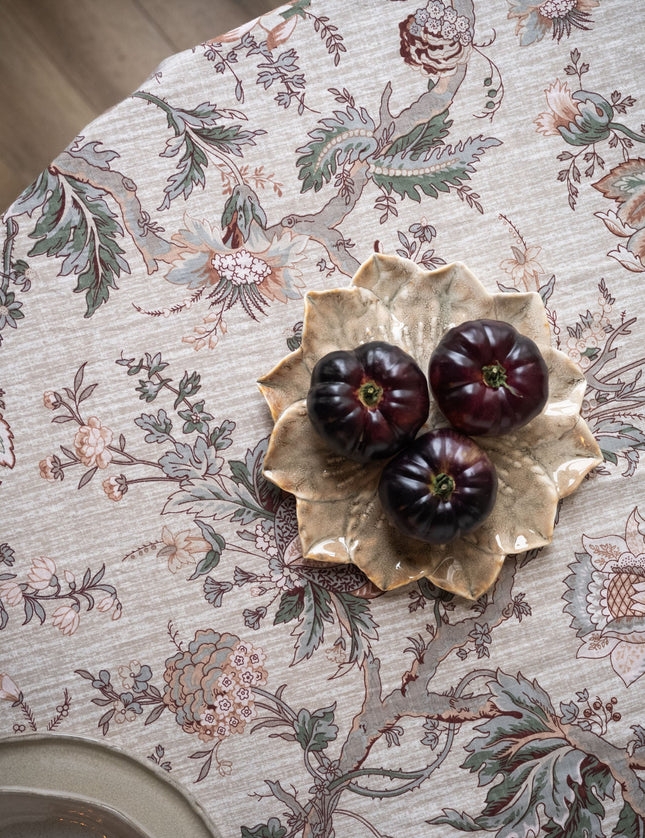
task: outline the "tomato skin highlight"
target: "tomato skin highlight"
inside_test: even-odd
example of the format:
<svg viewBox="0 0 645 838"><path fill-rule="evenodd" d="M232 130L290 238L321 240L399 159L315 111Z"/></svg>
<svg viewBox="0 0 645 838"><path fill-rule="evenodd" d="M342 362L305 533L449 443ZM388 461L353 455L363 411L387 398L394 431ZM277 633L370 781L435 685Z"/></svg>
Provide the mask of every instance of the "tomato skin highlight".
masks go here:
<svg viewBox="0 0 645 838"><path fill-rule="evenodd" d="M541 412L548 398L548 368L535 342L504 321L482 319L463 323L447 331L432 353L429 366L429 378L432 392L439 408L452 426L468 434L477 436L502 435L525 425Z"/></svg>
<svg viewBox="0 0 645 838"><path fill-rule="evenodd" d="M330 353L318 361L313 370L307 400L307 410L312 426L334 452L358 462L368 462L389 457L413 440L428 416L430 400L427 378L412 357L399 348L383 341L372 341L349 351L339 350Z"/></svg>
<svg viewBox="0 0 645 838"><path fill-rule="evenodd" d="M497 491L497 476L495 468L488 456L472 439L450 428L443 428L425 433L386 464L379 483L379 499L389 522L407 536L433 544L444 544L473 531L484 522L494 507Z"/></svg>

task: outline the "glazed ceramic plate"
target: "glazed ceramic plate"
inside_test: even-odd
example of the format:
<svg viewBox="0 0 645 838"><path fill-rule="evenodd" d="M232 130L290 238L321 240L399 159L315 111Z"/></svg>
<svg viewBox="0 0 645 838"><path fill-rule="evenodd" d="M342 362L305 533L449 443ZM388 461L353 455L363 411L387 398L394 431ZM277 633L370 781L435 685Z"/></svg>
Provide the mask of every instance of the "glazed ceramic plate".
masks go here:
<svg viewBox="0 0 645 838"><path fill-rule="evenodd" d="M200 809L172 779L144 762L134 759L123 752L94 741L59 735L41 736L36 734L0 740L0 838L219 838L219 834Z"/></svg>
<svg viewBox="0 0 645 838"><path fill-rule="evenodd" d="M299 529L305 559L357 565L381 590L390 590L425 576L440 587L470 599L477 599L494 584L506 555L542 547L552 540L558 502L577 488L587 473L602 461L599 447L579 413L587 381L579 368L565 354L553 348L544 304L537 293L489 293L464 264L456 263L429 272L400 257L375 254L358 270L350 287L306 294L301 347L284 358L259 384L275 422L264 463L264 474L296 498ZM380 340L402 347L425 372L434 348L448 329L462 322L484 318L505 321L536 342L549 369L549 398L542 412L525 426L501 437L475 438L496 466L499 488L493 512L477 530L446 545L432 545L404 536L389 524L380 505L377 489L383 462L362 465L331 453L308 421L306 398L314 363L335 349L349 350L369 341ZM422 431L447 425L432 400L429 419Z"/></svg>

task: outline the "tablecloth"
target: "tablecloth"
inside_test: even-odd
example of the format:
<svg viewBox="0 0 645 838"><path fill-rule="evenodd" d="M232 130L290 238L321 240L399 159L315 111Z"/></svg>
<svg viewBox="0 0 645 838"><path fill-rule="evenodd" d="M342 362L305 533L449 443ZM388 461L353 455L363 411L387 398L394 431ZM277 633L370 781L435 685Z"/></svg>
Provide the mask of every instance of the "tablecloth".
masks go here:
<svg viewBox="0 0 645 838"><path fill-rule="evenodd" d="M0 450L0 734L67 733L112 743L168 772L206 808L226 838L306 836L450 836L465 832L503 836L637 836L645 833L645 678L644 387L643 383L645 116L639 84L645 9L627 0L427 0L297 0L229 34L213 38L169 59L126 100L88 126L2 216ZM381 595L353 565L313 567L302 562L293 499L266 480L261 467L273 421L255 382L301 342L304 293L342 287L374 252L398 255L429 271L457 260L466 264L490 292L538 291L547 310L553 344L581 366L588 384L582 411L605 460L561 506L551 545L508 557L494 588L472 603L422 580Z"/></svg>

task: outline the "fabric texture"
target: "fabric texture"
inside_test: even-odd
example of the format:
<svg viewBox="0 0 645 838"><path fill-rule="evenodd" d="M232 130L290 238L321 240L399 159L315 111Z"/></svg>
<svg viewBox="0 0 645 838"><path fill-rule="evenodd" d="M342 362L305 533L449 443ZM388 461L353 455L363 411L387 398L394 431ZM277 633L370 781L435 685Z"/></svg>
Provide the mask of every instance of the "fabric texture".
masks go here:
<svg viewBox="0 0 645 838"><path fill-rule="evenodd" d="M428 0L300 0L168 60L132 96L87 127L2 217L0 436L0 736L48 730L107 741L169 772L204 805L226 838L485 835L630 836L645 832L645 731L641 700L645 669L644 389L643 385L645 114L634 68L641 66L645 10L627 0ZM422 581L380 596L357 568L303 565L293 499L265 480L260 468L273 422L256 382L301 341L304 293L344 286L375 249L411 260L429 270L457 260L466 264L490 292L538 291L546 305L554 344L580 365L589 383L582 411L603 452L604 462L561 507L552 545L508 559L493 590L471 604Z"/></svg>

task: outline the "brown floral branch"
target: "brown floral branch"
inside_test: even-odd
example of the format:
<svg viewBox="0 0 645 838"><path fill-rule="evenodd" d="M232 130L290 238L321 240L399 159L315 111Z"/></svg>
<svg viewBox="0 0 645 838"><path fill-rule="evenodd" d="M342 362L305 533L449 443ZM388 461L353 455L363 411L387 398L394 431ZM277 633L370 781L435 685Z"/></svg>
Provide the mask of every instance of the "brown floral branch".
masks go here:
<svg viewBox="0 0 645 838"><path fill-rule="evenodd" d="M462 646L477 623L481 623L482 616L477 613L471 617L455 623L441 623L422 657L416 661L402 686L383 697L378 659L369 656L363 663L365 694L363 705L355 718L341 751L340 769L343 773L359 768L366 760L372 747L388 726L405 717L424 717L436 714L441 720L460 722L488 716L494 712L494 708L488 705L485 696L474 698L458 698L428 693L427 684L435 674L441 662L453 651ZM511 614L512 592L518 560L516 556L509 556L497 581L486 611L486 621L491 629L507 620Z"/></svg>
<svg viewBox="0 0 645 838"><path fill-rule="evenodd" d="M645 770L645 759L636 759L628 754L626 750L614 745L592 731L584 730L579 725L562 725L561 729L567 741L575 748L592 756L606 766L620 787L624 801L629 804L637 815L645 818L645 786L635 772Z"/></svg>

